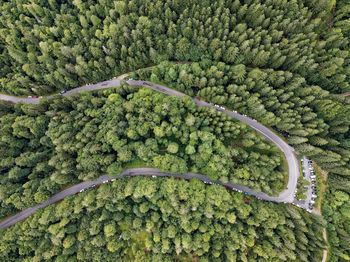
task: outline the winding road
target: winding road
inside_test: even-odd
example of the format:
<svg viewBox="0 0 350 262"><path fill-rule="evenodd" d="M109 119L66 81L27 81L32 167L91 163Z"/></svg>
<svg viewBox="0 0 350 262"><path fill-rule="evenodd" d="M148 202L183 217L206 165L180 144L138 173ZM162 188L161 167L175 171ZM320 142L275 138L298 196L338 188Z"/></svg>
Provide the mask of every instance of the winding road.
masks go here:
<svg viewBox="0 0 350 262"><path fill-rule="evenodd" d="M142 175L163 176L168 176L183 178L187 179L196 178L206 183L216 184L230 187L234 190L241 192L245 192L258 198L266 201L270 201L280 203L292 203L294 199L294 195L299 175L299 165L294 153L294 149L291 147L282 139L269 129L255 120L240 114L198 99L192 98L198 106L212 107L219 111L228 115L250 126L275 144L284 154L288 163L289 175L287 189L281 192L278 197L273 197L261 192L256 192L247 187L241 185L229 183L223 183L219 181L213 181L203 175L191 173L181 174L174 174L160 171L159 169L149 168L137 168L124 170L120 177L126 177ZM111 179L106 173L95 180L80 183L64 190L52 196L48 201L29 208L22 211L0 223L0 228L6 228L29 216L34 213L37 209L42 208L63 199L68 196L75 194L82 190ZM73 93L84 91L91 91L120 86L121 84L120 79L112 79L107 81L101 82L96 84L79 87L66 92L62 96L67 96ZM174 95L180 97L186 96L185 94L161 85L155 84L151 82L139 80L128 80L127 83L136 86L146 86L151 88L156 91L169 95ZM10 101L16 103L21 102L31 104L39 104L39 98L23 98L0 94L0 99ZM51 98L54 96L48 96L45 98Z"/></svg>

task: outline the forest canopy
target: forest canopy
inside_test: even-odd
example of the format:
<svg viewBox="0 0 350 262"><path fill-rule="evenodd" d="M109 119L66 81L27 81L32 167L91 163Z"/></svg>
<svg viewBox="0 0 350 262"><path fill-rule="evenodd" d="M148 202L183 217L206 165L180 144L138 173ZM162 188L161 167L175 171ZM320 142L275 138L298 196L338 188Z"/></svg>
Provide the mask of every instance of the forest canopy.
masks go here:
<svg viewBox="0 0 350 262"><path fill-rule="evenodd" d="M0 232L0 257L6 261L115 261L115 256L124 261L290 261L322 261L322 249L327 247L321 234L324 227L329 245L328 262L350 261L350 99L340 95L350 91L350 0L217 0L71 0L67 1L41 0L0 0L0 92L18 96L42 96L105 80L129 72L133 77L163 84L187 94L247 115L284 136L297 153L310 157L328 175L328 182L323 185L322 217L308 214L290 205L276 205L228 191L220 186L206 186L195 179L188 182L169 179L133 178L120 180L69 198L60 203L41 210L25 221ZM106 172L116 178L125 167L148 166L175 173L198 172L223 182L232 181L275 196L284 189L287 172L281 152L249 127L213 109L196 107L194 101L187 97L180 99L124 84L119 88L95 92L83 92L51 99L41 99L38 105L0 101L0 219L44 201L64 187L95 178ZM138 70L153 65L152 71Z"/></svg>
<svg viewBox="0 0 350 262"><path fill-rule="evenodd" d="M246 185L257 191L262 191L273 195L281 191L285 187L284 178L288 175L282 154L272 142L266 141L264 137L248 126L210 108L197 106L187 95L181 99L156 92L148 88L141 88L125 85L121 87L92 93L87 92L46 100L41 100L39 105L17 104L12 108L12 112L0 118L0 131L2 139L0 145L2 154L0 165L2 172L0 179L0 189L1 217L45 201L53 194L65 186L93 179L105 173L116 178L125 167L146 166L158 168L162 171L173 173L183 173L190 172L203 174L212 179Z"/></svg>
<svg viewBox="0 0 350 262"><path fill-rule="evenodd" d="M334 1L274 0L263 1L257 0L241 1L237 0L217 1L206 1L200 0L188 1L182 0L152 1L148 0L102 1L85 1L77 0L60 3L53 1L34 1L17 0L13 1L0 1L0 69L0 87L2 91L11 94L46 94L62 89L72 88L90 82L97 82L132 69L138 69L165 60L199 61L204 57L217 62L221 61L231 65L243 63L247 66L286 71L297 74L307 79L310 85L314 84L332 92L339 93L349 91L349 79L350 75L348 41L349 26L341 12L335 18L335 24L329 14Z"/></svg>
<svg viewBox="0 0 350 262"><path fill-rule="evenodd" d="M194 259L200 261L257 261L261 260L288 261L320 261L325 244L322 237L322 227L326 221L315 215L310 216L294 207L266 202L241 194L227 191L224 187L213 185L207 186L197 179L179 181L172 178L155 178L134 177L118 180L67 198L62 202L37 211L34 215L10 228L0 231L0 255L10 261L117 261L181 261L185 259Z"/></svg>

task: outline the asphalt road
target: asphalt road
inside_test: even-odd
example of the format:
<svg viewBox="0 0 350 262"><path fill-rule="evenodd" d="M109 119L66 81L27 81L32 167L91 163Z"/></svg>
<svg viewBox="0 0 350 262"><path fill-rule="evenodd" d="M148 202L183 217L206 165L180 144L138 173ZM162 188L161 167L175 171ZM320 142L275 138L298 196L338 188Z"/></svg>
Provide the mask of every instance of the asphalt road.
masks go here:
<svg viewBox="0 0 350 262"><path fill-rule="evenodd" d="M185 179L189 179L196 178L208 184L215 184L223 186L229 186L234 190L240 192L245 192L257 197L263 200L279 202L275 198L271 197L263 193L257 193L244 186L236 184L229 183L223 183L219 181L215 181L211 180L204 175L192 173L179 174L175 174L166 172L162 172L158 169L154 168L132 168L130 169L125 169L122 173L117 179L128 177L138 176L142 175L145 176L168 177L172 177ZM79 193L83 189L85 190L95 186L104 182L105 181L110 181L113 179L106 174L101 176L94 180L90 181L82 182L59 192L51 197L48 201L26 209L22 211L0 223L0 229L9 227L35 213L37 209L46 207L69 196Z"/></svg>
<svg viewBox="0 0 350 262"><path fill-rule="evenodd" d="M212 107L221 112L227 114L236 119L250 126L275 144L284 154L288 163L289 173L287 188L280 193L278 197L273 197L261 192L256 192L244 186L230 183L224 184L218 181L212 181L203 175L190 173L184 174L173 174L161 172L157 169L148 168L128 169L122 173L121 177L143 175L170 176L184 178L188 179L193 178L197 178L204 182L228 186L235 190L245 192L258 198L263 200L277 202L292 203L294 198L293 194L296 188L297 182L299 175L299 167L297 159L294 154L294 150L282 139L269 129L255 120L241 114L217 107L210 103L196 99L195 98L194 100L198 106L203 106ZM45 207L70 195L76 194L82 189L88 188L92 185L102 183L103 180L111 180L107 175L104 175L93 181L83 182L60 192L51 197L47 202L40 204L22 211L14 216L9 218L0 224L0 228L5 228L14 224L32 214L39 208ZM120 86L120 80L116 79L110 80L91 85L79 87L66 92L63 97L80 91L90 91ZM169 88L150 82L139 80L127 80L128 84L139 86L147 86L156 91L169 95L175 95L179 97L185 96L185 94ZM39 102L39 98L26 98L16 97L0 94L0 99L14 102L15 103L20 102L34 104ZM51 95L46 98L51 98Z"/></svg>

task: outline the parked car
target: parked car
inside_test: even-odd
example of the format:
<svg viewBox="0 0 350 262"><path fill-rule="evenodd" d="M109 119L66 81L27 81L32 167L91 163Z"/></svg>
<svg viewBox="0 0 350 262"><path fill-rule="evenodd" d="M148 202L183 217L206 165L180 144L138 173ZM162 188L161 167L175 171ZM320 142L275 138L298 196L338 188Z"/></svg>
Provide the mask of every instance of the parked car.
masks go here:
<svg viewBox="0 0 350 262"><path fill-rule="evenodd" d="M317 198L317 195L313 194L310 196L313 198Z"/></svg>
<svg viewBox="0 0 350 262"><path fill-rule="evenodd" d="M310 160L307 162L310 164L312 164L312 161Z"/></svg>
<svg viewBox="0 0 350 262"><path fill-rule="evenodd" d="M33 98L38 98L38 96L33 96Z"/></svg>
<svg viewBox="0 0 350 262"><path fill-rule="evenodd" d="M67 93L66 92L66 90L62 91L58 92L61 94Z"/></svg>
<svg viewBox="0 0 350 262"><path fill-rule="evenodd" d="M313 197L312 196L311 200L314 201L317 199Z"/></svg>
<svg viewBox="0 0 350 262"><path fill-rule="evenodd" d="M311 186L312 189L316 189L316 186L312 185L314 186Z"/></svg>
<svg viewBox="0 0 350 262"><path fill-rule="evenodd" d="M32 96L28 96L28 98L32 98Z"/></svg>
<svg viewBox="0 0 350 262"><path fill-rule="evenodd" d="M314 180L310 182L313 184L315 184L317 182Z"/></svg>
<svg viewBox="0 0 350 262"><path fill-rule="evenodd" d="M311 179L315 179L317 177L315 175L311 175L310 177Z"/></svg>

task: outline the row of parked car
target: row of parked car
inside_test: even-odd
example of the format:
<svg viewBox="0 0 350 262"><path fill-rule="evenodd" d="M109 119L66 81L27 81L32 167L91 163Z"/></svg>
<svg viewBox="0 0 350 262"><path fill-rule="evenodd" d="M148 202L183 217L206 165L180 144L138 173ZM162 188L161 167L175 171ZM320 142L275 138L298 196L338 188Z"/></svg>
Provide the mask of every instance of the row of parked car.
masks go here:
<svg viewBox="0 0 350 262"><path fill-rule="evenodd" d="M28 98L43 98L43 96L28 96ZM59 94L63 94L67 92L65 89L64 91L60 91Z"/></svg>
<svg viewBox="0 0 350 262"><path fill-rule="evenodd" d="M316 175L314 170L312 161L307 158L306 159L307 162L305 164L303 158L302 161L302 165L303 175L304 179L306 177L306 173L309 173L308 179L307 179L311 184L311 195L308 205L307 203L308 209L309 211L313 210L313 206L317 197L316 190ZM305 170L304 166L306 166L307 170ZM303 186L307 188L310 186Z"/></svg>
<svg viewBox="0 0 350 262"><path fill-rule="evenodd" d="M86 190L90 188L96 187L97 184L93 184L91 185L87 188L82 189L79 191L80 193L85 191ZM116 180L114 177L113 179L109 180L104 180L102 183L112 182Z"/></svg>

